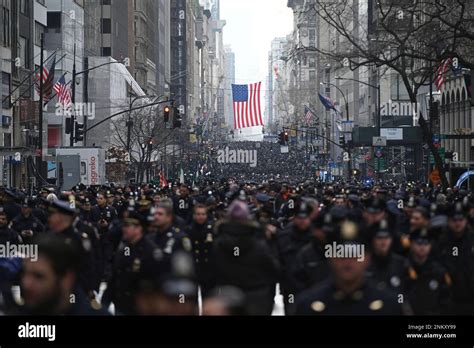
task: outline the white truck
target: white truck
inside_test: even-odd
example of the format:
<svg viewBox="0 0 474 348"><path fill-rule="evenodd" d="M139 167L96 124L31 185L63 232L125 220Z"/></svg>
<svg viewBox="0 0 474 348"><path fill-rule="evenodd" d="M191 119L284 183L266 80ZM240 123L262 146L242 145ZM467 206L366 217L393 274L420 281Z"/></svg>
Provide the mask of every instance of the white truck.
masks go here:
<svg viewBox="0 0 474 348"><path fill-rule="evenodd" d="M98 148L92 148L76 147L74 148L60 148L56 149L57 178L57 184L64 190L68 190L77 185L82 184L86 186L98 186L106 184L105 169L105 150Z"/></svg>

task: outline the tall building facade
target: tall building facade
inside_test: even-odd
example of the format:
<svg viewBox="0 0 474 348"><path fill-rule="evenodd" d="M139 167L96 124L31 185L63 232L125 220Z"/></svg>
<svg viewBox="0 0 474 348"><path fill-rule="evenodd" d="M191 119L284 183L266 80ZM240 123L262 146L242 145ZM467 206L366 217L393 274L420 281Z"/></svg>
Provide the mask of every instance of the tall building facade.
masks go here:
<svg viewBox="0 0 474 348"><path fill-rule="evenodd" d="M232 84L236 84L235 78L236 74L235 59L235 54L232 50L231 46L225 46L225 61L224 84L224 90L225 104L224 113L226 118L226 122L229 129L233 129L234 127L233 102L232 89Z"/></svg>
<svg viewBox="0 0 474 348"><path fill-rule="evenodd" d="M285 36L280 38L275 38L271 43L271 49L269 53L268 64L267 90L266 97L266 113L267 123L273 129L282 125L287 125L289 116L288 103L288 89L286 72L288 56L289 42Z"/></svg>

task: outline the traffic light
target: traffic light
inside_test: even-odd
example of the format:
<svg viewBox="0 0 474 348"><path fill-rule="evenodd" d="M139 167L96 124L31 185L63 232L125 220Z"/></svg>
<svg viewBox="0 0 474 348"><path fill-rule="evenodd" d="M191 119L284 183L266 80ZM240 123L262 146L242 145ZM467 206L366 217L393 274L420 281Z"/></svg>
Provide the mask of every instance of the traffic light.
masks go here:
<svg viewBox="0 0 474 348"><path fill-rule="evenodd" d="M281 146L284 146L288 144L289 140L289 136L288 132L283 132L279 134L279 142Z"/></svg>
<svg viewBox="0 0 474 348"><path fill-rule="evenodd" d="M182 116L178 108L174 108L173 113L173 129L181 128L182 126Z"/></svg>
<svg viewBox="0 0 474 348"><path fill-rule="evenodd" d="M73 126L72 119L70 118L66 118L65 128L65 132L67 135L71 134L73 130Z"/></svg>
<svg viewBox="0 0 474 348"><path fill-rule="evenodd" d="M75 125L75 138L74 136L75 143L82 142L84 139L84 124L80 124L76 122Z"/></svg>
<svg viewBox="0 0 474 348"><path fill-rule="evenodd" d="M164 122L167 123L170 121L170 114L171 110L170 106L165 106L164 109Z"/></svg>

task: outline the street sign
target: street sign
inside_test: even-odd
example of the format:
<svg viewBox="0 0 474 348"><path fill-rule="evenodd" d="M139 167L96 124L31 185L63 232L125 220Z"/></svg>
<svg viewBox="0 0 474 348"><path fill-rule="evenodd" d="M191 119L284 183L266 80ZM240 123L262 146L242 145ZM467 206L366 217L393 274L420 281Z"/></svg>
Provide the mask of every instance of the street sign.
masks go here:
<svg viewBox="0 0 474 348"><path fill-rule="evenodd" d="M434 170L430 175L430 180L434 185L438 185L441 184L441 179L440 174L438 170Z"/></svg>
<svg viewBox="0 0 474 348"><path fill-rule="evenodd" d="M387 138L385 137L373 137L373 147L386 147L387 145Z"/></svg>
<svg viewBox="0 0 474 348"><path fill-rule="evenodd" d="M403 128L383 128L385 129L381 129L381 136L387 138L387 140L397 140L402 141L403 139Z"/></svg>
<svg viewBox="0 0 474 348"><path fill-rule="evenodd" d="M380 149L377 149L375 156L378 158L382 158L383 157L383 153L382 149L378 148Z"/></svg>

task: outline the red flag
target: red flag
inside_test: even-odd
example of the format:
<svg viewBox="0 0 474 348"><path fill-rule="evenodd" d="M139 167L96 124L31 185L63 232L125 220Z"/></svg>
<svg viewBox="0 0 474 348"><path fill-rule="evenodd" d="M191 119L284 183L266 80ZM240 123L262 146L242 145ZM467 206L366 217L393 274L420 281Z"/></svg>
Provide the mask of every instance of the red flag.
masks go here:
<svg viewBox="0 0 474 348"><path fill-rule="evenodd" d="M168 187L168 184L167 180L163 171L161 171L160 176L160 187L163 189Z"/></svg>
<svg viewBox="0 0 474 348"><path fill-rule="evenodd" d="M436 70L435 77L435 82L434 82L439 92L442 89L446 81L446 76L453 62L454 61L450 58L443 60L440 65Z"/></svg>

